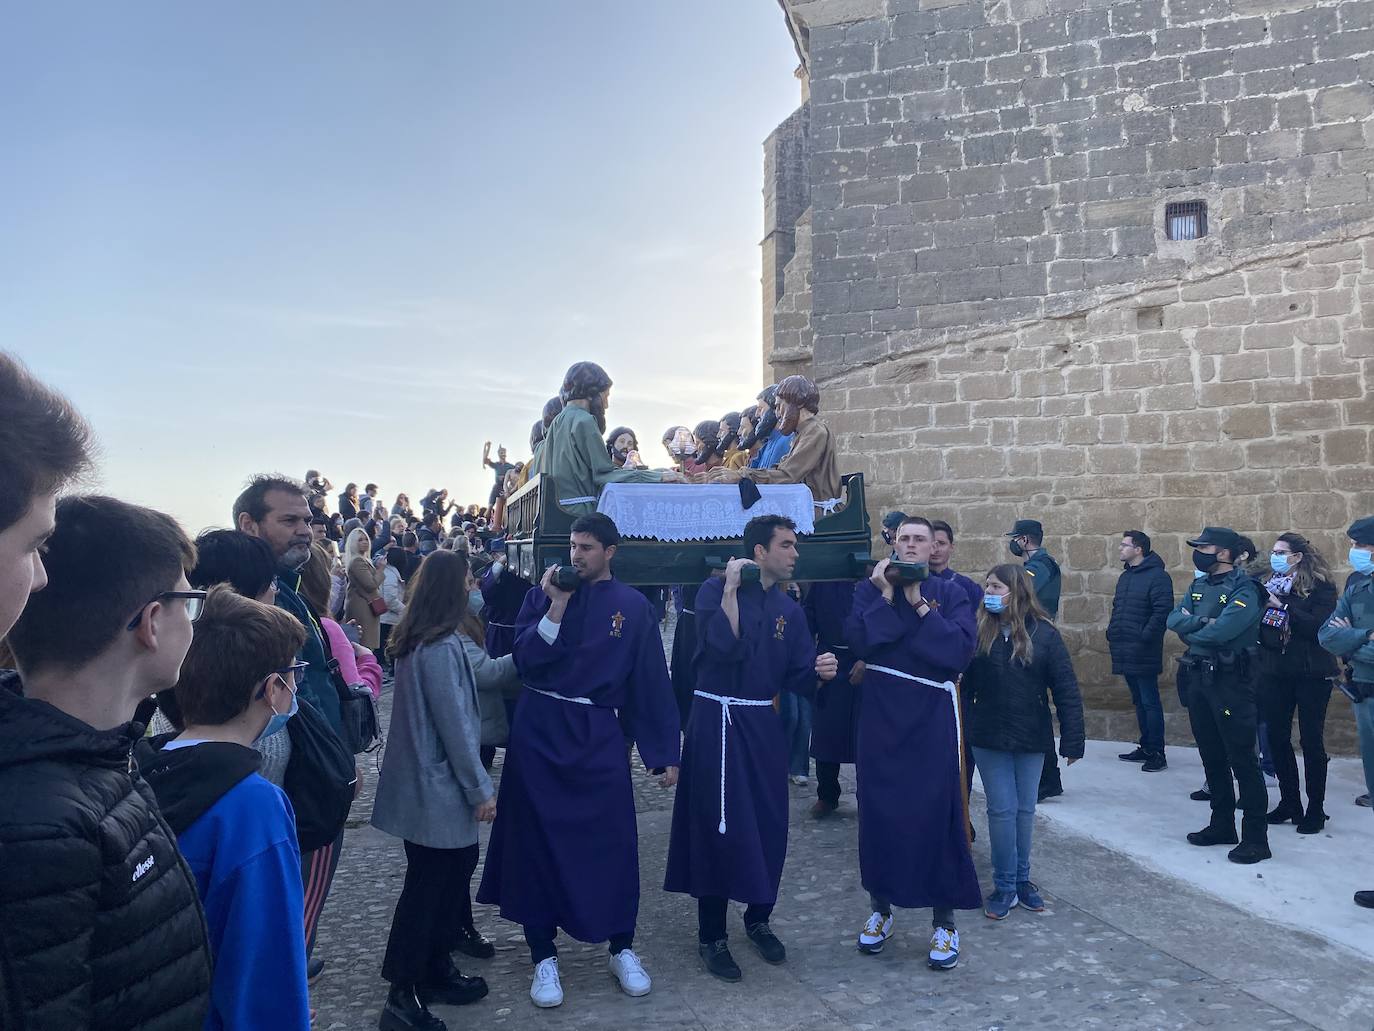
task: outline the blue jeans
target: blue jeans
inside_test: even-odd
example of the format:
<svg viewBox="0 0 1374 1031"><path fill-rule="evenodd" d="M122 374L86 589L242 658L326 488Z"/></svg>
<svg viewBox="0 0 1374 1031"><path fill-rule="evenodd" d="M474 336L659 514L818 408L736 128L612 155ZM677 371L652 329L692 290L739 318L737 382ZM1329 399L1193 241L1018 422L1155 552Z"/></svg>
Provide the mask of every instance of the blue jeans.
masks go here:
<svg viewBox="0 0 1374 1031"><path fill-rule="evenodd" d="M787 750L789 775L809 775L809 752L812 723L812 706L810 701L790 691L782 691L779 697L779 712L783 722L785 745Z"/></svg>
<svg viewBox="0 0 1374 1031"><path fill-rule="evenodd" d="M981 776L987 804L988 827L995 891L1015 891L1018 883L1030 880L1030 857L1033 821L1044 754L999 751L975 747L973 751L977 768Z"/></svg>
<svg viewBox="0 0 1374 1031"><path fill-rule="evenodd" d="M1140 734L1138 744L1145 752L1162 753L1165 747L1165 737L1164 718L1158 683L1158 674L1124 674L1137 717Z"/></svg>
<svg viewBox="0 0 1374 1031"><path fill-rule="evenodd" d="M1374 795L1374 698L1353 704L1359 740L1367 791Z"/></svg>

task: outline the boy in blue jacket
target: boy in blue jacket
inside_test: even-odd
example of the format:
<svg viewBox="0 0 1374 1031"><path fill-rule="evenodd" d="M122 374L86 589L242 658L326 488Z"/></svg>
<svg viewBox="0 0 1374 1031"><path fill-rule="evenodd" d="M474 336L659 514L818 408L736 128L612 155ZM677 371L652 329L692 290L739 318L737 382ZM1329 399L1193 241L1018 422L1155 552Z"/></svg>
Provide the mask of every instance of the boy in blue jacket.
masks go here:
<svg viewBox="0 0 1374 1031"><path fill-rule="evenodd" d="M140 741L135 756L196 879L206 918L215 966L205 1030L267 1028L277 1031L309 1031L310 1020L305 951L303 893L294 813L283 791L257 774L259 755L252 746L270 734L282 731L295 710L296 655L306 638L302 625L286 611L235 594L226 584L210 590L175 690L184 730Z"/></svg>

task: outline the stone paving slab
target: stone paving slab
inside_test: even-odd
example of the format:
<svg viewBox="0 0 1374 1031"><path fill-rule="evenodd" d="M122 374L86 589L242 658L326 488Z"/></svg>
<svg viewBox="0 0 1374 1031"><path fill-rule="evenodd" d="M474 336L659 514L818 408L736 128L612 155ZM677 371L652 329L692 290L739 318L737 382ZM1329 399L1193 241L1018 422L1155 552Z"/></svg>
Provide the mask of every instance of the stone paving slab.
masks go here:
<svg viewBox="0 0 1374 1031"><path fill-rule="evenodd" d="M641 912L636 946L656 984L649 998L629 999L607 974L605 948L560 940L565 1005L541 1012L528 1001L530 966L520 933L488 907L477 907L477 925L499 945L496 958L485 962L459 957L463 972L485 976L492 990L488 999L464 1009L436 1007L452 1028L608 1028L819 1031L823 1029L1009 1028L1216 1029L1311 1028L1358 1031L1374 1028L1374 998L1365 961L1317 937L1266 922L1039 817L1034 874L1050 905L1045 915L1017 911L998 924L975 912L960 913L963 955L957 970L938 974L925 968L929 913L897 911L898 935L879 957L862 956L853 940L868 911L857 873L856 823L851 792L837 817L819 823L805 816L812 792L793 787L791 842L774 928L790 950L787 964L770 968L751 949L735 916L730 934L746 978L738 985L722 984L705 973L696 955L694 901L661 890L672 798L640 771L635 778L641 842ZM346 840L337 882L323 915L318 952L329 964L313 993L318 1028L339 1031L373 1029L386 991L378 971L405 865L401 843L365 825L376 772L371 770ZM981 833L974 855L985 887L991 882L985 834ZM974 799L975 826L985 827L980 797ZM1130 819L1125 807L1103 818Z"/></svg>

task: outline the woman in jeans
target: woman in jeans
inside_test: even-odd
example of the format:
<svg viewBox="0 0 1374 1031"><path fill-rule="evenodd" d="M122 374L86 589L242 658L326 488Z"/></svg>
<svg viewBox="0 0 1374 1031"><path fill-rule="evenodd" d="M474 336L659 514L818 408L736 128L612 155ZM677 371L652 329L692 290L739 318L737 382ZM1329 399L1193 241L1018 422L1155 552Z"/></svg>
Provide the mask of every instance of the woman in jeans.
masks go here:
<svg viewBox="0 0 1374 1031"><path fill-rule="evenodd" d="M372 822L378 829L403 839L407 862L405 878L393 919L381 974L392 985L379 1024L382 1031L444 1031L444 1022L429 1012L428 1003L460 1005L477 1001L488 993L484 979L462 976L449 957L472 924L469 885L478 861L478 823L494 820L496 803L493 785L479 758L480 726L476 680L458 631L468 610L468 561L463 554L440 550L426 559L413 579L412 596L391 636L389 650L395 664L394 700L385 760L377 787Z"/></svg>
<svg viewBox="0 0 1374 1031"><path fill-rule="evenodd" d="M1289 532L1277 538L1268 560L1272 574L1264 583L1268 603L1260 628L1260 669L1258 701L1280 789L1280 802L1268 815L1269 824L1296 823L1298 833L1313 834L1322 831L1326 818L1324 803L1328 759L1324 746L1324 724L1337 666L1335 657L1318 645L1317 633L1334 612L1338 593L1326 561L1313 544L1300 534ZM1298 719L1308 803L1304 811L1291 735L1295 709Z"/></svg>
<svg viewBox="0 0 1374 1031"><path fill-rule="evenodd" d="M1082 700L1069 655L1058 632L1037 602L1028 577L1019 565L1006 564L995 567L985 579L983 605L978 614L978 640L974 657L962 680L962 690L971 696L969 736L987 802L988 829L994 874L994 890L986 899L985 916L1003 920L1017 904L1035 913L1045 909L1038 887L1030 881L1030 857L1033 821L1044 753L1054 745L1049 698L1052 694L1059 721L1060 753L1070 766L1085 754Z"/></svg>

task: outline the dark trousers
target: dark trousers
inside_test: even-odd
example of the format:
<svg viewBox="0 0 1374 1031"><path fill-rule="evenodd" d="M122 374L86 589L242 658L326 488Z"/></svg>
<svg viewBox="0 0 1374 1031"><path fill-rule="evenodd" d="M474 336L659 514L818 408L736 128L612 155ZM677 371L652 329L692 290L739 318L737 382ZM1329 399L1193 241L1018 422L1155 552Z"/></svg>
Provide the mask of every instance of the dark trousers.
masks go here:
<svg viewBox="0 0 1374 1031"><path fill-rule="evenodd" d="M477 865L479 849L477 844L458 849L437 849L405 841L407 864L403 888L396 906L382 968L382 976L392 984L408 986L442 982L453 968L450 953L460 929L472 924L470 882Z"/></svg>
<svg viewBox="0 0 1374 1031"><path fill-rule="evenodd" d="M817 796L819 800L833 807L838 805L841 792L839 777L840 764L815 760L817 791Z"/></svg>
<svg viewBox="0 0 1374 1031"><path fill-rule="evenodd" d="M391 663L386 651L389 639L394 625L384 622L379 624L380 636L380 640L379 647L376 652L376 656L380 664L390 669Z"/></svg>
<svg viewBox="0 0 1374 1031"><path fill-rule="evenodd" d="M544 960L558 955L555 940L557 932L555 928L541 928L525 925L523 930L532 963L536 965ZM611 936L608 949L611 955L617 955L622 951L632 947L634 935L633 930Z"/></svg>
<svg viewBox="0 0 1374 1031"><path fill-rule="evenodd" d="M727 929L728 899L716 896L705 896L698 899L699 940L704 944L728 939ZM760 923L767 923L775 905L771 904L751 904L745 909L744 922L746 929Z"/></svg>
<svg viewBox="0 0 1374 1031"><path fill-rule="evenodd" d="M339 864L343 839L342 829L337 839L330 844L301 856L301 863L304 901L304 916L307 957L313 954L319 921Z"/></svg>
<svg viewBox="0 0 1374 1031"><path fill-rule="evenodd" d="M1187 677L1190 723L1204 768L1211 799L1212 827L1234 830L1236 801L1231 780L1232 772L1239 787L1239 800L1242 811L1241 838L1246 842L1267 843L1267 795L1256 747L1257 721L1256 689L1254 679L1234 671L1218 669L1214 674L1180 667L1180 677Z"/></svg>
<svg viewBox="0 0 1374 1031"><path fill-rule="evenodd" d="M1290 808L1302 809L1297 763L1291 740L1293 717L1297 713L1309 810L1322 812L1325 795L1328 759L1324 746L1324 725L1333 685L1330 680L1267 674L1260 679L1260 706L1268 731L1268 742L1280 788L1281 802Z"/></svg>
<svg viewBox="0 0 1374 1031"><path fill-rule="evenodd" d="M1161 754L1165 751L1165 739L1164 718L1158 683L1158 674L1123 674L1125 679L1136 714L1140 736L1137 743L1146 752Z"/></svg>

